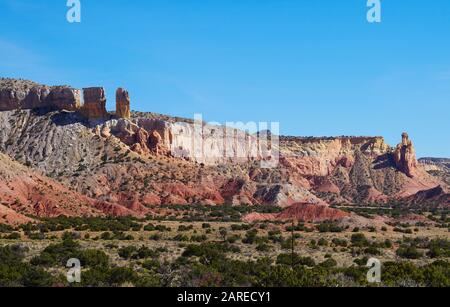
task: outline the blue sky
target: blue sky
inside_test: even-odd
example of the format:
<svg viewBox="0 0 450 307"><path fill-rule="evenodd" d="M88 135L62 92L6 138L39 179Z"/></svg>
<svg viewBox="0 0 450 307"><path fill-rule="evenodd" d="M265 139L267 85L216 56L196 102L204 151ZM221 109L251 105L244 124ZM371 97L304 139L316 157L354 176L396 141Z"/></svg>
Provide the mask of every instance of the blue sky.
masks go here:
<svg viewBox="0 0 450 307"><path fill-rule="evenodd" d="M402 132L407 130L414 141L419 156L450 156L450 0L382 0L382 24L369 24L366 20L366 0L133 0L82 0L82 23L70 25L66 20L66 0L0 0L0 76L28 78L49 85L68 84L76 87L105 86L109 97L108 108L114 109L114 93L117 86L129 88L134 109L188 117L201 112L207 121L279 121L282 134L309 136L336 135L383 135L392 146L398 143Z"/></svg>

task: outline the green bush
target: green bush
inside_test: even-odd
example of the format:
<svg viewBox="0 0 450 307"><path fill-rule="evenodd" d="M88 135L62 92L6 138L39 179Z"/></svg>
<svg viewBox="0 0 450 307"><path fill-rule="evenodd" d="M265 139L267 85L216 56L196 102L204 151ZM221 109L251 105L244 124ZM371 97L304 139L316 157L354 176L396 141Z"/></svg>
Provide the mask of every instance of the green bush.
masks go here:
<svg viewBox="0 0 450 307"><path fill-rule="evenodd" d="M364 247L369 245L369 241L367 239L364 234L360 233L356 233L351 236L351 242L353 246L358 247Z"/></svg>
<svg viewBox="0 0 450 307"><path fill-rule="evenodd" d="M418 259L423 257L423 253L417 250L417 248L413 246L409 246L405 247L401 247L397 249L396 253L399 257L407 259Z"/></svg>

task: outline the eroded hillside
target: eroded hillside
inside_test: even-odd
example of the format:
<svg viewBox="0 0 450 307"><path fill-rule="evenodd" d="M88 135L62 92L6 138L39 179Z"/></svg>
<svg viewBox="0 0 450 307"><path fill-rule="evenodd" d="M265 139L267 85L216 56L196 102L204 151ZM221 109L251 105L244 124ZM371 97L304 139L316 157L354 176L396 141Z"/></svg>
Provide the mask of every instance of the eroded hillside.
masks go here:
<svg viewBox="0 0 450 307"><path fill-rule="evenodd" d="M90 88L82 92L89 101L75 110L47 108L16 109L0 112L0 150L21 164L18 168L40 173L59 187L77 195L69 202L74 206L87 206L90 210L80 210L88 214L123 214L146 215L153 206L164 204L239 204L256 205L267 204L285 207L298 203L304 203L324 205L354 203L384 203L391 200L413 199L417 193L440 187L443 195L447 194L447 186L440 178L431 176L417 160L412 142L405 133L397 147L388 146L382 137L340 137L312 138L267 136L263 138L239 130L160 115L152 113L129 113L129 95L123 88L117 91L118 114L108 113L105 108L104 89ZM67 210L48 209L39 211L21 209L24 213L37 215L78 214L73 206ZM25 202L27 208L39 208L38 201L32 198ZM24 91L29 94L37 85L31 83ZM48 190L43 192L49 199L54 192ZM444 196L433 195L437 199L449 199ZM272 167L261 167L266 162L270 162ZM0 99L0 105L6 102ZM9 91L17 91L15 87Z"/></svg>

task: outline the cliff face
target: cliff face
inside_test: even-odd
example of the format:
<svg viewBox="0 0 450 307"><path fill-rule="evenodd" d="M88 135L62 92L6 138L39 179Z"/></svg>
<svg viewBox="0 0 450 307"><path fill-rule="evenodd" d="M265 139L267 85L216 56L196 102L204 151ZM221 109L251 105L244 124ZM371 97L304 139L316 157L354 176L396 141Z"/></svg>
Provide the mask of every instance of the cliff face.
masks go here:
<svg viewBox="0 0 450 307"><path fill-rule="evenodd" d="M166 155L208 165L215 165L221 163L239 163L260 160L262 156L262 152L261 146L256 137L235 129L227 129L221 126L199 125L188 123L175 123L157 119L151 119L141 118L133 120L114 120L108 121L96 129L104 134L112 134L117 137L126 144L140 152L149 154L152 153ZM138 136L145 135L144 138Z"/></svg>
<svg viewBox="0 0 450 307"><path fill-rule="evenodd" d="M83 91L66 86L55 86L51 87L24 80L4 79L0 79L0 111L26 110L33 109L44 109L55 110L76 111L80 112L84 117L90 120L103 119L108 117L108 113L106 109L106 99L104 87L97 87L85 88ZM118 89L117 94L117 99L118 113L120 118L130 118L130 104L128 92L122 89ZM83 95L84 104L81 103L81 95Z"/></svg>
<svg viewBox="0 0 450 307"><path fill-rule="evenodd" d="M393 149L385 143L383 137L328 137L318 138L284 137L261 133L261 138L243 131L154 114L133 113L130 119L109 116L105 108L106 99L104 88L84 89L84 106L79 106L76 98L80 93L67 87L49 88L19 83L30 98L20 93L19 98L0 100L11 106L18 107L10 101L21 101L20 106L35 108L48 100L66 110L74 109L79 112L63 112L59 111L39 112L14 108L10 111L0 112L0 151L19 162L57 179L59 190L69 185L73 190L71 203L64 203L64 210L58 209L57 204L65 200L52 196L52 190L45 190L49 198L45 203L33 198L18 211L42 216L53 216L59 214L80 214L76 209L82 204L83 211L95 214L134 215L141 216L150 210L146 207L162 204L246 204L251 205L268 204L285 208L300 203L308 203L308 207L291 213L299 216L312 214L329 219L334 218L324 206L335 203L377 203L408 198L415 194L441 186L446 189L445 183L429 175L415 159L414 148L407 134L403 135L401 144ZM15 199L26 179L25 175L3 185L9 200ZM125 90L117 90L118 114L127 118L129 99ZM267 169L262 162L278 158L280 162ZM20 92L18 84L8 84L8 89L15 93ZM5 176L12 176L18 164L14 162ZM318 212L309 205L323 206ZM424 198L419 194L410 201ZM264 148L272 148L269 155ZM97 120L87 122L85 117ZM444 199L446 195L433 198ZM42 177L46 181L51 179Z"/></svg>
<svg viewBox="0 0 450 307"><path fill-rule="evenodd" d="M357 153L361 153L371 157L373 157L385 154L389 151L389 146L385 144L383 137L348 137L326 138L298 138L288 137L281 140L281 152L283 157L282 162L285 166L295 169L296 173L302 176L327 176L333 173L335 169L339 166L346 168L350 168L354 165Z"/></svg>
<svg viewBox="0 0 450 307"><path fill-rule="evenodd" d="M59 110L75 111L80 108L80 91L67 86L62 86L50 87L25 81L6 79L0 79L0 111L6 111L22 109L30 109L45 108Z"/></svg>
<svg viewBox="0 0 450 307"><path fill-rule="evenodd" d="M164 204L269 204L285 208L300 202L322 206L332 203L351 203L384 202L388 200L408 197L423 190L428 190L442 184L427 178L418 167L417 175L411 178L398 169L391 151L381 138L280 138L280 164L273 168L263 169L258 159L245 159L240 162L215 154L222 152L215 147L203 148L201 160L196 160L191 147L194 139L190 133L193 124L147 118L121 119L108 120L97 126L89 127L78 114L55 111L41 115L30 111L18 111L0 112L0 150L16 160L57 179L60 184L72 187L75 192L88 198L85 209L92 208L94 214L131 214L140 216L146 212L145 206ZM62 201L56 198L49 203L26 203L27 213L43 216L59 214L78 214L74 207L65 212L52 205ZM217 144L217 148L228 148L221 138L214 139L209 135L221 130L207 127L206 145ZM245 148L245 140L239 145L236 140L231 149ZM17 178L14 184L17 188L26 176ZM19 193L20 189L9 189L11 200L15 199L12 190ZM81 202L81 198L74 195L73 203ZM207 161L211 163L203 164L197 161ZM251 138L244 135L241 140ZM320 212L319 216L329 216Z"/></svg>
<svg viewBox="0 0 450 307"><path fill-rule="evenodd" d="M104 88L100 87L93 87L89 88L84 88L83 91L84 103L81 109L81 113L88 119L94 119L105 118L108 114L106 110L106 97Z"/></svg>
<svg viewBox="0 0 450 307"><path fill-rule="evenodd" d="M423 158L419 159L419 164L431 175L439 179L444 181L446 184L450 186L450 159L444 158L431 158L427 157L429 158Z"/></svg>

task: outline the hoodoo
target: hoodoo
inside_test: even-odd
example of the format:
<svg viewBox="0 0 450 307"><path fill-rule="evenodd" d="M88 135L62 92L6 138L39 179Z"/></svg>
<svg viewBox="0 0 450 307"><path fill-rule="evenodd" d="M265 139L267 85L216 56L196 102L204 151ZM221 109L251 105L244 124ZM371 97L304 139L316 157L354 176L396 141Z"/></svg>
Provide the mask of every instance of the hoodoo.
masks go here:
<svg viewBox="0 0 450 307"><path fill-rule="evenodd" d="M416 174L418 163L416 158L415 151L412 141L409 138L408 134L406 132L402 134L402 143L398 144L393 154L394 160L398 169L410 177L414 177Z"/></svg>
<svg viewBox="0 0 450 307"><path fill-rule="evenodd" d="M128 119L131 118L130 103L130 99L128 91L122 88L118 88L116 92L116 117Z"/></svg>

